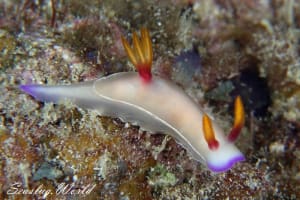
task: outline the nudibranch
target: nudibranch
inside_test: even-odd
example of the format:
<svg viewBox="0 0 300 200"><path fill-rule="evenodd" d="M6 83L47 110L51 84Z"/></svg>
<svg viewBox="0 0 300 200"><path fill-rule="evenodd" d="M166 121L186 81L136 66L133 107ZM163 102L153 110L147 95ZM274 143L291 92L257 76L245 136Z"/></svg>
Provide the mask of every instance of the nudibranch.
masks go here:
<svg viewBox="0 0 300 200"><path fill-rule="evenodd" d="M67 99L79 106L88 109L95 109L100 115L118 118L125 122L129 122L151 133L163 133L171 135L180 144L187 149L193 158L207 165L210 170L214 172L221 172L226 171L233 167L236 163L245 159L243 155L234 145L244 123L244 110L242 102L239 96L235 99L234 108L234 122L233 127L228 136L225 136L222 130L189 96L184 93L182 89L169 81L151 74L151 68L153 55L152 50L152 45L148 29L142 28L140 38L134 31L133 36L133 47L122 36L122 42L130 60L137 70L137 72L125 72L117 73L95 80L76 84L56 86L34 85L21 85L20 89L29 94L39 101L58 103L63 100Z"/></svg>

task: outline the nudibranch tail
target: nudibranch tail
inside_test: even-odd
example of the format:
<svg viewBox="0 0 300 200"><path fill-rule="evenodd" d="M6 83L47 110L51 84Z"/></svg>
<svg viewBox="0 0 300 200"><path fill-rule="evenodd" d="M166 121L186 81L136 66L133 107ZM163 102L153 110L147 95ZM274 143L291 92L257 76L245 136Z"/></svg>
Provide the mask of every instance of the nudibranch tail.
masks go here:
<svg viewBox="0 0 300 200"><path fill-rule="evenodd" d="M208 143L209 149L214 150L218 149L219 145L219 142L216 140L215 135L210 118L209 119L208 115L204 114L203 119L203 129L204 137L207 143Z"/></svg>
<svg viewBox="0 0 300 200"><path fill-rule="evenodd" d="M134 66L135 66L138 71L141 78L146 82L150 82L152 78L151 70L153 55L152 49L152 45L149 32L146 28L142 28L141 31L141 35L140 40L138 37L135 31L133 34L133 45L132 49L131 47L127 40L123 37L121 38L124 47L130 60Z"/></svg>
<svg viewBox="0 0 300 200"><path fill-rule="evenodd" d="M234 107L234 124L232 129L229 135L228 136L228 140L232 142L234 142L237 138L240 133L242 128L244 124L245 118L245 113L243 104L240 96L237 96L235 100Z"/></svg>
<svg viewBox="0 0 300 200"><path fill-rule="evenodd" d="M31 95L32 96L37 100L45 102L49 102L58 103L62 100L64 100L68 99L78 105L81 106L88 108L94 104L96 98L97 100L98 96L94 94L92 90L94 81L88 81L86 82L69 85L61 85L55 86L31 84L25 85L20 85L19 88L26 93Z"/></svg>

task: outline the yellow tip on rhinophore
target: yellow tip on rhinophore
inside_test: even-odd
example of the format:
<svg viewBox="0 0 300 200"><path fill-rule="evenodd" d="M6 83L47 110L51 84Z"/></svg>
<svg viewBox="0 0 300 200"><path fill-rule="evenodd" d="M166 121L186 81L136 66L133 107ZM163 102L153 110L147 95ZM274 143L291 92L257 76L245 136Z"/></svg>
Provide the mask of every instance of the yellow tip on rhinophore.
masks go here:
<svg viewBox="0 0 300 200"><path fill-rule="evenodd" d="M206 141L207 142L210 149L213 150L217 149L219 145L219 142L216 140L215 135L210 118L209 119L208 115L204 114L202 121L203 125L203 129L204 137Z"/></svg>
<svg viewBox="0 0 300 200"><path fill-rule="evenodd" d="M229 135L228 136L229 141L235 141L240 133L241 130L244 124L245 120L245 113L244 108L241 97L239 96L237 96L235 100L234 107L234 124L232 129Z"/></svg>
<svg viewBox="0 0 300 200"><path fill-rule="evenodd" d="M235 108L234 112L234 116L235 118L234 123L234 127L240 126L241 128L244 124L244 120L245 120L244 114L245 116L244 107L240 96L237 96L235 101L234 110Z"/></svg>

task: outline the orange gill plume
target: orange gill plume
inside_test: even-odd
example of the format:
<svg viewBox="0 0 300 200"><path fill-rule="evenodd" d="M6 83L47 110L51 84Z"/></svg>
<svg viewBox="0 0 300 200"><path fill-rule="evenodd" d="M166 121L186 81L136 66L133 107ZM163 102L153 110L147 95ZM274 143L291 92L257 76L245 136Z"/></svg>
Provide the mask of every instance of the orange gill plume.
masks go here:
<svg viewBox="0 0 300 200"><path fill-rule="evenodd" d="M143 81L147 83L151 81L152 77L151 70L152 60L153 58L152 45L149 32L146 28L141 28L141 35L140 40L138 37L136 33L137 32L133 32L133 46L131 47L127 40L123 37L121 38L124 47L130 60L134 66L135 66L139 73L139 74Z"/></svg>
<svg viewBox="0 0 300 200"><path fill-rule="evenodd" d="M209 119L208 115L204 114L203 119L202 117L203 129L204 137L207 143L208 143L209 149L214 150L218 149L219 145L219 142L216 140L215 135L210 118Z"/></svg>
<svg viewBox="0 0 300 200"><path fill-rule="evenodd" d="M244 108L241 97L239 96L237 96L235 100L234 107L234 124L232 129L229 135L228 136L228 140L232 142L234 142L237 138L239 135L244 124L245 118L245 113Z"/></svg>

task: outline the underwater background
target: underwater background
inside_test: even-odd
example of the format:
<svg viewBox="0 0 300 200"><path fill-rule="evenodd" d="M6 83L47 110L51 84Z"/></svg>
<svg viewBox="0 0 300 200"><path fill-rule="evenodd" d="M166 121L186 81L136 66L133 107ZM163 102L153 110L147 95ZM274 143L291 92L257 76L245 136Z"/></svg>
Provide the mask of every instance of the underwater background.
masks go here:
<svg viewBox="0 0 300 200"><path fill-rule="evenodd" d="M0 189L0 199L281 199L300 199L300 0L161 0L115 0L0 0ZM147 26L152 39L154 54L153 73L177 84L201 106L213 113L223 130L229 130L233 122L232 102L236 95L241 95L246 109L246 124L236 144L246 157L246 161L239 163L227 172L216 174L211 172L202 164L192 159L185 150L171 137L164 134L150 134L120 120L98 115L95 111L81 109L68 101L57 104L39 102L19 89L19 85L32 83L54 85L76 83L95 79L122 71L133 71L122 45L121 36L132 38L131 32Z"/></svg>

